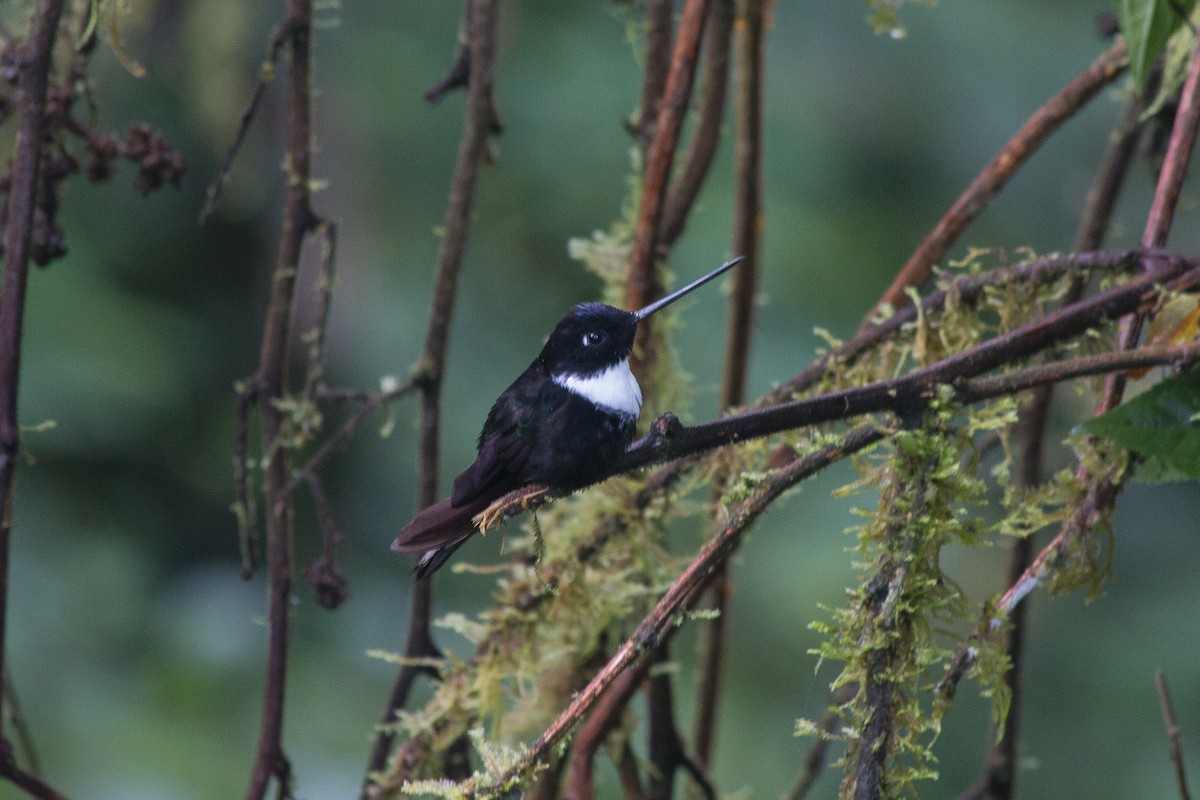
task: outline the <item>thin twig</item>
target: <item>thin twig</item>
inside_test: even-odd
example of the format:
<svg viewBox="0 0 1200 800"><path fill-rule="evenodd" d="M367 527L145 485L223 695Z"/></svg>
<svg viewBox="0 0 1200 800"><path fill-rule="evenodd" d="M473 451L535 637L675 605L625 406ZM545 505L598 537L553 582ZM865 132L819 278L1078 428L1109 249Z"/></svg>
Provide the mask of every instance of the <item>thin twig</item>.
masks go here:
<svg viewBox="0 0 1200 800"><path fill-rule="evenodd" d="M1175 769L1177 783L1181 800L1190 800L1190 792L1188 786L1180 739L1180 731L1165 676L1162 670L1157 670L1155 676L1156 685L1162 711L1163 718L1170 746L1170 757Z"/></svg>
<svg viewBox="0 0 1200 800"><path fill-rule="evenodd" d="M860 330L853 336L819 357L798 374L761 398L756 405L774 404L811 388L827 374L831 365L851 363L924 314L934 313L943 308L949 296L958 298L969 307L976 303L988 287L1019 281L1040 286L1077 272L1090 273L1128 272L1138 265L1137 251L1097 251L1052 255L1038 258L1016 267L994 269L977 276L967 275L948 280L943 287L924 296L919 304L904 306L882 322Z"/></svg>
<svg viewBox="0 0 1200 800"><path fill-rule="evenodd" d="M800 772L795 782L786 793L781 796L781 800L803 800L815 785L826 765L829 746L833 739L833 732L842 717L839 709L851 700L857 692L857 684L850 683L840 686L832 692L829 698L828 710L817 727L816 739L806 755Z"/></svg>
<svg viewBox="0 0 1200 800"><path fill-rule="evenodd" d="M273 776L280 794L290 794L291 769L282 746L283 718L291 605L293 529L291 503L277 503L289 481L288 448L283 444L288 418L279 403L288 393L287 343L292 319L293 295L304 240L320 222L310 203L310 170L312 133L310 88L312 0L289 0L280 30L286 32L287 64L287 146L285 166L285 207L262 341L259 366L251 384L262 421L262 446L265 460L266 554L268 593L268 650L260 732L246 800L263 800Z"/></svg>
<svg viewBox="0 0 1200 800"><path fill-rule="evenodd" d="M641 98L636 119L632 123L631 128L642 152L647 153L654 135L656 122L670 65L674 9L674 0L647 0L645 16L645 44Z"/></svg>
<svg viewBox="0 0 1200 800"><path fill-rule="evenodd" d="M267 55L262 65L252 94L240 117L239 124L233 140L218 166L214 179L210 183L206 193L206 199L199 216L199 223L204 224L215 212L220 193L229 175L234 161L244 142L267 86L273 80L281 52L293 32L288 27L292 22L288 16L276 28L272 34L267 50Z"/></svg>
<svg viewBox="0 0 1200 800"><path fill-rule="evenodd" d="M295 473L284 489L283 495L290 495L304 481L308 480L310 475L315 475L319 469L337 449L346 443L354 434L360 424L370 415L384 406L416 390L417 386L416 381L411 379L405 383L386 390L369 395L361 405L345 419L336 431L326 438L313 454L309 458Z"/></svg>
<svg viewBox="0 0 1200 800"><path fill-rule="evenodd" d="M425 508L437 501L440 460L441 389L459 276L466 251L478 176L490 135L495 131L497 122L493 99L495 49L498 0L470 0L466 14L466 31L469 60L468 93L463 132L447 204L429 323L422 355L412 374L421 396L419 439L417 507ZM384 768L394 739L392 722L398 709L403 707L420 668L404 666L399 670L370 755L361 795L366 798L376 791L373 775ZM429 631L433 604L432 581L428 578L414 582L405 652L408 657L435 657L440 654Z"/></svg>
<svg viewBox="0 0 1200 800"><path fill-rule="evenodd" d="M669 643L665 638L650 655L652 666L646 682L647 726L649 766L648 795L649 800L670 800L674 795L676 771L688 761L675 719L674 696L670 672L664 669L670 662Z"/></svg>
<svg viewBox="0 0 1200 800"><path fill-rule="evenodd" d="M1083 72L1034 113L959 197L910 257L876 305L875 309L888 305L898 309L908 303L907 288L920 286L930 277L932 267L946 255L958 237L1013 175L1057 128L1124 71L1127 55L1124 40L1120 39Z"/></svg>
<svg viewBox="0 0 1200 800"><path fill-rule="evenodd" d="M17 68L17 131L10 174L3 240L3 274L0 285L0 675L7 672L7 621L14 480L20 445L18 406L21 346L30 255L30 244L39 184L48 78L52 66L54 45L64 5L63 0L38 0ZM33 774L18 767L0 715L0 776L35 797L58 798L62 796ZM0 682L0 705L8 686Z"/></svg>
<svg viewBox="0 0 1200 800"><path fill-rule="evenodd" d="M1137 143L1145 124L1141 120L1143 105L1137 93L1130 93L1125 110L1110 138L1110 145L1102 166L1088 194L1086 204L1072 249L1077 252L1097 250L1101 247L1106 237L1117 201L1128 175L1130 166L1137 151Z"/></svg>
<svg viewBox="0 0 1200 800"><path fill-rule="evenodd" d="M762 232L763 108L766 7L761 0L747 2L738 24L735 98L733 251L746 258L734 277L726 339L720 406L723 411L745 403L750 348L758 289ZM730 592L728 565L724 563L715 573L704 602L715 610L715 617L700 627L693 732L693 754L700 769L712 773L718 708L720 700L728 633L727 611ZM714 493L719 493L728 476L714 481Z"/></svg>

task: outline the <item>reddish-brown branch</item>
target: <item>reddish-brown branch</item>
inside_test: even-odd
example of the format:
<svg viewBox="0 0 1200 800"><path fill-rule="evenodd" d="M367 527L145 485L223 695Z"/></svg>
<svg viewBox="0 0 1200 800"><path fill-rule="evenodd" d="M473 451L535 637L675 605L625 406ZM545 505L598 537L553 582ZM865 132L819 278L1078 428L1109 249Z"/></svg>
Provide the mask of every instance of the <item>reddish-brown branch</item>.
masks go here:
<svg viewBox="0 0 1200 800"><path fill-rule="evenodd" d="M670 249L683 231L692 208L706 180L720 140L726 102L733 23L733 0L715 0L707 26L703 76L694 124L687 150L682 159L682 164L670 186L664 206L658 239L660 249ZM734 246L734 253L744 252Z"/></svg>
<svg viewBox="0 0 1200 800"><path fill-rule="evenodd" d="M1142 238L1144 247L1161 247L1166 243L1182 186L1200 125L1200 38L1192 51L1188 74L1183 87L1170 138ZM1145 315L1139 313L1131 315L1122 321L1118 334L1118 347L1127 348L1135 346L1140 336ZM1112 375L1106 381L1104 394L1097 412L1102 413L1119 404L1124 394L1125 375Z"/></svg>
<svg viewBox="0 0 1200 800"><path fill-rule="evenodd" d="M907 288L920 286L930 277L933 266L945 256L961 234L1013 175L1054 131L1124 70L1126 62L1126 46L1122 39L1115 44L1060 92L1039 108L958 198L931 232L913 253L878 302L876 308L887 305L898 308L908 304Z"/></svg>
<svg viewBox="0 0 1200 800"><path fill-rule="evenodd" d="M17 68L17 133L12 162L3 240L3 274L0 285L0 672L7 666L7 611L10 545L15 472L20 448L20 429L17 404L22 338L32 230L39 186L47 88L57 30L64 6L63 0L38 0ZM57 798L62 796L38 778L17 766L12 748L0 720L0 776L34 797ZM5 690L0 687L0 702Z"/></svg>
<svg viewBox="0 0 1200 800"><path fill-rule="evenodd" d="M266 462L266 556L268 591L268 650L260 732L246 800L262 800L273 776L282 793L289 793L290 767L283 752L282 735L291 603L293 530L291 503L279 503L290 480L288 452L283 440L288 420L279 403L288 393L287 345L291 325L293 294L304 240L319 222L310 205L311 93L310 89L312 0L289 0L281 28L285 33L288 56L287 77L287 149L285 161L285 207L262 342L259 367L249 386L261 414L263 451Z"/></svg>
<svg viewBox="0 0 1200 800"><path fill-rule="evenodd" d="M653 663L652 655L646 654L636 666L626 671L606 688L579 731L571 750L564 800L590 800L594 795L594 761L596 753L607 737L620 721L621 714L646 676Z"/></svg>
<svg viewBox="0 0 1200 800"><path fill-rule="evenodd" d="M671 169L691 91L709 0L686 0L679 23L675 46L652 140L647 155L633 248L630 258L625 303L626 308L640 308L652 302L660 291L655 271L655 261L658 256L657 239ZM650 327L643 323L639 326L638 343L644 345Z"/></svg>
<svg viewBox="0 0 1200 800"><path fill-rule="evenodd" d="M463 133L449 195L424 350L413 375L421 395L417 507L425 508L437 501L440 460L441 391L458 283L468 241L477 180L489 138L497 124L493 98L497 0L470 0L467 11L467 46L470 52L467 103ZM432 610L432 581L427 579L414 582L405 655L413 658L439 655L429 628ZM390 726L396 711L404 705L418 669L406 665L399 670L368 764L368 776L363 785L364 798L371 789L370 773L383 769L394 738Z"/></svg>
<svg viewBox="0 0 1200 800"><path fill-rule="evenodd" d="M645 41L643 75L641 97L637 117L632 124L632 130L642 152L646 154L652 140L670 65L675 0L647 0L645 16Z"/></svg>

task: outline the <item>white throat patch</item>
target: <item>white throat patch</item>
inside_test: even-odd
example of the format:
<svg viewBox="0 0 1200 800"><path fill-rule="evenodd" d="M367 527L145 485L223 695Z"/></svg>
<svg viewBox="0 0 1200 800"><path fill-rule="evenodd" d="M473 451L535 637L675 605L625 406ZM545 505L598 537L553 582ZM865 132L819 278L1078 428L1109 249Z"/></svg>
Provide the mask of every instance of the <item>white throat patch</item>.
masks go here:
<svg viewBox="0 0 1200 800"><path fill-rule="evenodd" d="M639 415L642 402L642 395L638 384L629 367L628 358L602 371L589 376L581 376L565 374L555 374L552 378L555 383L605 409L635 418Z"/></svg>

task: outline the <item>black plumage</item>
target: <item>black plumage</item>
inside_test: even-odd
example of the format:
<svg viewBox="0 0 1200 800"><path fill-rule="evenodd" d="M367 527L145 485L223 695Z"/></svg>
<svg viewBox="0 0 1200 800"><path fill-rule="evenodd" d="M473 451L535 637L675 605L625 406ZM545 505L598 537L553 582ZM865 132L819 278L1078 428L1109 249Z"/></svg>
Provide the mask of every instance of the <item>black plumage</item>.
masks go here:
<svg viewBox="0 0 1200 800"><path fill-rule="evenodd" d="M401 531L391 549L420 555L415 569L419 577L434 571L476 531L472 519L502 496L526 484L544 484L562 492L584 487L604 477L632 440L642 400L640 390L627 364L638 322L737 263L740 257L640 311L629 312L599 303L577 305L559 322L536 359L494 402L477 441L477 459L455 479L451 497L422 511Z"/></svg>

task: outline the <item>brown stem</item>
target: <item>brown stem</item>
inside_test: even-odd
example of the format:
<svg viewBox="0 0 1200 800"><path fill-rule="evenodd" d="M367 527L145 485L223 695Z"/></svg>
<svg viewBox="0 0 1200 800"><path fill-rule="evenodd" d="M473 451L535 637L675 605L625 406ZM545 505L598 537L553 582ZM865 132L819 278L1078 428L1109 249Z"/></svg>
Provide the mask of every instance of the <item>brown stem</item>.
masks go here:
<svg viewBox="0 0 1200 800"><path fill-rule="evenodd" d="M1144 126L1141 120L1143 105L1138 95L1131 93L1123 114L1110 138L1111 143L1103 164L1089 192L1086 205L1075 239L1073 251L1090 251L1099 249L1105 240L1115 206L1124 184L1137 149L1138 140Z"/></svg>
<svg viewBox="0 0 1200 800"><path fill-rule="evenodd" d="M1162 670L1157 670L1155 677L1157 691L1159 696L1163 719L1169 741L1171 760L1174 765L1180 800L1190 800L1190 792L1188 786L1180 740L1180 731L1165 676Z"/></svg>
<svg viewBox="0 0 1200 800"><path fill-rule="evenodd" d="M608 736L620 721L621 714L647 675L654 662L650 653L642 656L638 663L610 682L607 686L596 693L595 706L588 714L573 743L568 770L567 787L563 800L591 800L594 796L594 760L598 750Z"/></svg>
<svg viewBox="0 0 1200 800"><path fill-rule="evenodd" d="M735 98L733 251L747 258L733 278L720 402L722 412L745 402L750 345L757 292L762 232L763 105L766 8L761 0L750 0L738 25ZM695 719L693 726L693 751L698 767L708 774L712 771L718 712L728 634L727 610L731 586L726 564L714 574L704 602L716 611L716 616L700 627ZM724 479L714 482L715 488L724 483Z"/></svg>
<svg viewBox="0 0 1200 800"><path fill-rule="evenodd" d="M289 481L288 453L284 441L288 419L279 402L288 392L287 347L295 282L304 240L319 222L310 205L311 93L310 89L312 0L289 0L281 29L286 37L288 56L287 83L287 148L285 166L285 207L258 368L251 385L261 415L263 452L267 460L265 480L266 512L266 554L268 593L268 651L260 733L246 800L263 800L272 776L276 778L282 791L287 792L290 769L283 751L282 736L292 578L293 517L291 503L278 503Z"/></svg>
<svg viewBox="0 0 1200 800"><path fill-rule="evenodd" d="M421 395L417 506L420 510L437 502L440 461L440 412L441 390L459 276L466 251L479 171L489 138L497 123L493 101L495 47L498 0L470 0L467 11L467 45L470 50L467 105L463 132L449 194L424 351L413 374ZM405 654L412 658L438 655L430 630L432 608L432 581L425 578L414 583ZM399 671L368 764L368 774L363 786L364 798L371 789L371 774L383 768L394 737L390 724L397 710L403 707L419 668L404 666Z"/></svg>
<svg viewBox="0 0 1200 800"><path fill-rule="evenodd" d="M17 67L17 132L11 168L3 243L3 274L0 286L0 674L7 670L7 613L10 546L16 469L20 445L20 432L17 402L25 302L30 256L30 242L40 174L48 77L52 64L53 49L64 5L63 0L38 0ZM56 798L61 796L38 778L18 767L0 718L0 775L34 797ZM0 684L0 704L7 686Z"/></svg>
<svg viewBox="0 0 1200 800"><path fill-rule="evenodd" d="M288 29L289 22L285 19L273 32L268 47L267 56L262 66L250 99L242 112L237 130L230 146L222 158L215 175L206 192L206 199L199 216L199 224L204 224L215 211L221 192L230 172L234 161L244 142L267 86L273 78L281 52L291 33Z"/></svg>
<svg viewBox="0 0 1200 800"><path fill-rule="evenodd" d="M1125 70L1127 52L1124 40L1119 40L1086 70L1035 112L1013 137L958 198L931 232L913 253L877 303L876 308L887 305L899 308L909 303L907 288L920 286L930 277L933 266L947 254L957 238L1024 163L1059 126Z"/></svg>
<svg viewBox="0 0 1200 800"><path fill-rule="evenodd" d="M625 303L626 308L641 308L653 301L660 291L655 269L655 261L658 256L657 240L671 167L691 92L701 37L710 0L686 0L679 23L677 37L653 136L647 155L633 248L630 258ZM638 326L638 343L644 349L650 326L643 324Z"/></svg>
<svg viewBox="0 0 1200 800"><path fill-rule="evenodd" d="M707 24L703 76L692 134L680 168L667 193L658 239L660 249L669 250L684 230L688 217L708 175L720 139L726 99L733 25L733 0L714 0L710 19ZM743 252L734 246L735 254Z"/></svg>
<svg viewBox="0 0 1200 800"><path fill-rule="evenodd" d="M645 16L645 35L644 66L641 97L637 117L632 126L639 147L643 153L647 153L655 132L655 123L657 119L670 65L674 10L675 0L647 0Z"/></svg>
<svg viewBox="0 0 1200 800"><path fill-rule="evenodd" d="M669 642L664 640L650 655L652 667L646 685L648 732L648 751L650 770L647 796L651 800L669 800L673 797L676 771L687 760L675 718L673 691L670 674L662 669L670 663ZM655 675L654 668L660 668Z"/></svg>
<svg viewBox="0 0 1200 800"><path fill-rule="evenodd" d="M1161 247L1166 243L1200 123L1200 36L1192 51L1188 74L1183 87L1168 146L1142 237L1143 245L1147 247ZM1144 314L1132 314L1122 321L1118 334L1118 347L1132 348L1139 338L1144 320ZM1098 413L1109 410L1121 402L1125 388L1125 376L1113 374L1106 382L1104 394Z"/></svg>

